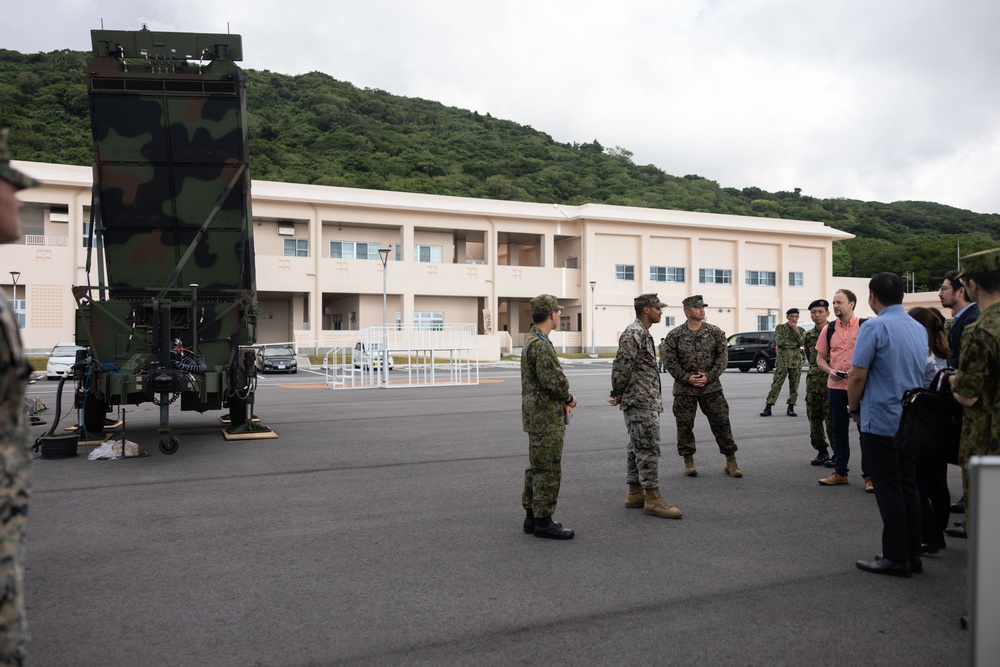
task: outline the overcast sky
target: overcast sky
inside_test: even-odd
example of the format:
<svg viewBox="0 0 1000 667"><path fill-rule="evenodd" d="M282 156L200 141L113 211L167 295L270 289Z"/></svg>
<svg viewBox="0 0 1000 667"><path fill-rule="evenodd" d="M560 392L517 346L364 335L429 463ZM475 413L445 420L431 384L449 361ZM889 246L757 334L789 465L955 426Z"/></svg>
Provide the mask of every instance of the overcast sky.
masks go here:
<svg viewBox="0 0 1000 667"><path fill-rule="evenodd" d="M986 213L1000 213L1000 2L994 0L655 0L313 0L206 2L202 0L81 2L74 0L22 3L5 17L1 46L26 53L90 49L90 28L137 29L240 33L244 40L244 67L290 74L320 71L357 86L428 99L533 126L561 142L598 142L632 150L636 164L652 163L674 175L699 174L728 187L758 186L770 191L800 189L807 195L884 201L929 200Z"/></svg>

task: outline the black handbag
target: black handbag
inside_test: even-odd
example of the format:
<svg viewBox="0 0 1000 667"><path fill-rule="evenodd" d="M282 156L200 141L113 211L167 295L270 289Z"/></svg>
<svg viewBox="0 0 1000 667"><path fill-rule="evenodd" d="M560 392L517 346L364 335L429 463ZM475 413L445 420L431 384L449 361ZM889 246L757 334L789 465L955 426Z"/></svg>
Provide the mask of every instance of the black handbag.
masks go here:
<svg viewBox="0 0 1000 667"><path fill-rule="evenodd" d="M904 453L923 458L934 458L957 463L962 421L962 407L954 398L947 378L955 369L945 368L938 371L929 388L920 387L907 390L902 397L902 414L894 442Z"/></svg>

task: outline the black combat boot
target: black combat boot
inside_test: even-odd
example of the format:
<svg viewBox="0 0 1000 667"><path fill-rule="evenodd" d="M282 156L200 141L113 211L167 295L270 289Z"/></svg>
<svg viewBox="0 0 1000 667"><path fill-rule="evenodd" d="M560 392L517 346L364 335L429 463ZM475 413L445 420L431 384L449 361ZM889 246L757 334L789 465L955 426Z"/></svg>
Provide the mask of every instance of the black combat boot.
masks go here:
<svg viewBox="0 0 1000 667"><path fill-rule="evenodd" d="M772 405L770 404L766 404L764 409L760 414L760 416L764 417L768 416L772 416Z"/></svg>
<svg viewBox="0 0 1000 667"><path fill-rule="evenodd" d="M566 540L570 539L574 537L574 531L563 527L560 522L553 520L551 517L535 518L534 534L536 537L553 539Z"/></svg>
<svg viewBox="0 0 1000 667"><path fill-rule="evenodd" d="M797 417L797 413L795 412L794 405L790 403L787 407L787 411L786 412L787 416L793 417Z"/></svg>

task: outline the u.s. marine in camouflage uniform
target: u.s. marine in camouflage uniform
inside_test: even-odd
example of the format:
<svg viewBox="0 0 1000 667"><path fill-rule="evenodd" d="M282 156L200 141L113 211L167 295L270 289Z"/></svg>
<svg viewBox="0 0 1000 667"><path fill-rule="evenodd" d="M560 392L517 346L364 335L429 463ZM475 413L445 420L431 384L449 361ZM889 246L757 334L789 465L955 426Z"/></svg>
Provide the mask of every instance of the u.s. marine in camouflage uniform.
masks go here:
<svg viewBox="0 0 1000 667"><path fill-rule="evenodd" d="M798 389L801 377L802 358L800 350L804 340L804 332L798 327L799 311L796 307L786 311L787 322L777 325L775 329L775 342L777 349L777 355L771 387L766 399L766 404L761 416L771 416L771 408L776 402L779 393L786 378L788 379L789 395L787 401L787 416L797 416L794 409L798 396Z"/></svg>
<svg viewBox="0 0 1000 667"><path fill-rule="evenodd" d="M662 308L667 306L654 294L643 294L633 300L637 319L625 328L621 335L612 370L612 387L608 403L621 408L629 437L626 461L626 481L629 487L625 505L629 508L643 508L645 514L666 518L679 519L682 515L680 510L665 502L660 495L658 468L660 453L660 414L663 410L660 377L653 338L648 329L662 319Z"/></svg>
<svg viewBox="0 0 1000 667"><path fill-rule="evenodd" d="M821 298L809 303L809 312L814 325L813 329L805 333L804 345L809 365L806 378L806 407L810 430L810 444L818 454L810 463L815 466L823 465L829 458L829 450L833 442L833 425L829 405L827 384L828 376L816 363L817 353L816 346L820 334L828 323L829 311L829 302Z"/></svg>
<svg viewBox="0 0 1000 667"><path fill-rule="evenodd" d="M8 295L0 289L0 463L2 470L0 481L0 665L24 665L28 638L24 596L24 583L26 539L25 531L31 483L28 419L24 404L25 391L31 370L24 357L16 315L9 306ZM0 243L11 243L21 236L19 213L21 203L14 194L17 190L36 186L39 182L10 167L7 146L7 130L0 132Z"/></svg>
<svg viewBox="0 0 1000 667"><path fill-rule="evenodd" d="M958 369L952 379L952 388L955 397L964 407L960 448L960 463L965 469L971 456L1000 456L1000 248L973 254L961 258L961 278L970 297L980 306L980 316L974 323L967 325L962 334ZM963 475L963 489L965 493L966 527L971 527L972 498L968 494L967 475Z"/></svg>
<svg viewBox="0 0 1000 667"><path fill-rule="evenodd" d="M700 294L683 299L684 311L687 321L671 330L667 337L666 369L674 379L673 396L673 413L677 422L678 452L684 458L686 476L697 476L697 470L693 458L696 450L693 426L698 406L707 417L721 453L726 456L725 473L733 477L743 476L734 458L737 448L731 429L728 404L719 378L728 366L728 351L726 335L720 328L705 322L705 304Z"/></svg>
<svg viewBox="0 0 1000 667"><path fill-rule="evenodd" d="M666 372L665 364L666 346L665 348L666 340L664 336L661 341L658 347L659 355L659 368L660 372Z"/></svg>
<svg viewBox="0 0 1000 667"><path fill-rule="evenodd" d="M526 514L524 530L539 537L570 540L574 535L573 531L552 520L561 482L561 461L567 414L571 414L576 401L569 391L569 384L548 336L558 323L561 308L553 295L541 295L531 300L533 324L523 345L521 361L522 405L522 425L529 438L529 467L525 470L522 501Z"/></svg>

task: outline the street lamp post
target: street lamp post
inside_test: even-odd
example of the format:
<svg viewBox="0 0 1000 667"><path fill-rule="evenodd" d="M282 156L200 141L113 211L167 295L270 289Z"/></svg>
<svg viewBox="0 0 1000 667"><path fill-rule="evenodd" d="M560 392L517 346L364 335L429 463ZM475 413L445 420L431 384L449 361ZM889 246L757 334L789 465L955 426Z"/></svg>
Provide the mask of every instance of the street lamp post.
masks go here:
<svg viewBox="0 0 1000 667"><path fill-rule="evenodd" d="M388 258L391 248L382 248L380 247L378 251L383 265L383 308L382 329L383 333L382 356L381 370L385 377L385 386L388 386L388 374L387 329L387 264Z"/></svg>
<svg viewBox="0 0 1000 667"><path fill-rule="evenodd" d="M17 322L17 327L20 328L20 318L17 303L17 283L20 275L20 271L9 271L12 278L13 286L13 307L15 318Z"/></svg>
<svg viewBox="0 0 1000 667"><path fill-rule="evenodd" d="M591 322L591 348L589 356L592 360L598 357L595 351L595 322L596 310L595 295L596 281L590 281L590 286L592 295L591 302L592 309Z"/></svg>

